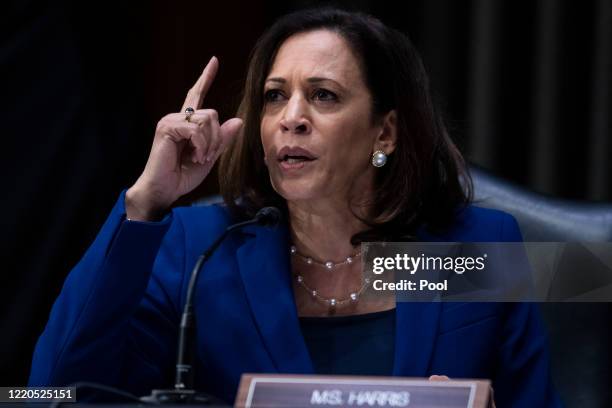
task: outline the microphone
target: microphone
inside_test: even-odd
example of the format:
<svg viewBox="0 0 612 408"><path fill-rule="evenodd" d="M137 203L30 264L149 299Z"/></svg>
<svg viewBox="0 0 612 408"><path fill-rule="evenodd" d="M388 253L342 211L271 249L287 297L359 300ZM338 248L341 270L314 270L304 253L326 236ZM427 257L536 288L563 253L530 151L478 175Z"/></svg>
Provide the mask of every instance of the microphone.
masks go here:
<svg viewBox="0 0 612 408"><path fill-rule="evenodd" d="M275 207L265 207L260 209L252 219L228 226L225 230L199 257L192 271L186 295L186 299L180 325L174 390L153 390L151 395L141 398L142 402L157 403L168 403L172 404L181 403L216 404L222 405L224 402L204 393L196 392L193 388L193 365L195 346L194 342L195 326L194 296L197 279L204 263L209 259L221 243L232 231L240 229L246 226L255 224L268 227L273 227L279 224L282 217L279 209Z"/></svg>
<svg viewBox="0 0 612 408"><path fill-rule="evenodd" d="M254 218L258 220L258 224L263 226L272 227L276 226L280 222L281 218L281 213L278 208L274 207L264 207L258 211Z"/></svg>

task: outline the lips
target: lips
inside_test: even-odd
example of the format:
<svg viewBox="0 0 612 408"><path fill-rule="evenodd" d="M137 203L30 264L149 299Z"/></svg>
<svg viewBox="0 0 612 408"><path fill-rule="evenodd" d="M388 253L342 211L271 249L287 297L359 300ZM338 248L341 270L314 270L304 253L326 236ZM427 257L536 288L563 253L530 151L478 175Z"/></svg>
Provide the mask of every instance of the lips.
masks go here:
<svg viewBox="0 0 612 408"><path fill-rule="evenodd" d="M317 158L313 153L306 149L299 147L293 147L285 146L279 150L277 157L279 167L284 174L289 175L297 175L302 173L306 169L310 167L312 162L314 162Z"/></svg>
<svg viewBox="0 0 612 408"><path fill-rule="evenodd" d="M288 164L293 164L314 161L312 160L316 160L316 156L312 153L306 149L299 147L294 147L284 146L279 152L277 156L278 161Z"/></svg>

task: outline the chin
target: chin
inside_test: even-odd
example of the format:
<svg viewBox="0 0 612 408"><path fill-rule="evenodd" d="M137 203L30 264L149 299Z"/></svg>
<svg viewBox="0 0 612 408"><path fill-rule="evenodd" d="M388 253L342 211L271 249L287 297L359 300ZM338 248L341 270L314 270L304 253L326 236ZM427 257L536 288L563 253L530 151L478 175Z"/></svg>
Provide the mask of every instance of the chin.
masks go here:
<svg viewBox="0 0 612 408"><path fill-rule="evenodd" d="M288 180L278 181L270 180L275 191L287 201L298 201L315 199L321 195L316 193L323 189L315 187L311 182L304 180Z"/></svg>

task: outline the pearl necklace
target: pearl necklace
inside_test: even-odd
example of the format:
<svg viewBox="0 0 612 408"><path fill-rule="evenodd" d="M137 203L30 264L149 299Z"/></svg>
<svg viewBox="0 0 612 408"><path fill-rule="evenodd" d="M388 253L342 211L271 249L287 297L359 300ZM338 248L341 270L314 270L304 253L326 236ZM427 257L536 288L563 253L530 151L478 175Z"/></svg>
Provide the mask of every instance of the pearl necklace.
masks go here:
<svg viewBox="0 0 612 408"><path fill-rule="evenodd" d="M340 299L332 298L328 298L321 296L315 288L313 288L306 284L302 275L296 274L296 282L303 288L315 299L327 305L331 312L337 307L349 303L357 303L359 300L361 295L365 290L370 282L370 278L365 278L363 284L357 292L351 292L348 297ZM309 265L315 265L324 267L329 270L331 270L339 266L353 263L355 258L361 256L361 250L352 256L348 256L344 261L336 263L330 261L322 262L318 261L299 253L295 246L291 246L291 254Z"/></svg>
<svg viewBox="0 0 612 408"><path fill-rule="evenodd" d="M338 299L334 298L327 298L320 295L317 290L308 286L301 275L297 275L296 279L299 285L305 289L313 298L327 305L331 311L337 307L342 306L347 303L356 303L359 301L360 297L367 287L370 282L370 278L365 278L363 283L360 289L356 292L351 292L347 298Z"/></svg>
<svg viewBox="0 0 612 408"><path fill-rule="evenodd" d="M312 264L325 267L326 269L331 270L339 266L347 264L352 264L357 257L361 256L361 251L359 251L353 255L347 257L344 261L336 263L329 261L323 262L312 259L312 258L299 253L294 245L292 245L290 250L292 255L297 257L307 264L312 266Z"/></svg>

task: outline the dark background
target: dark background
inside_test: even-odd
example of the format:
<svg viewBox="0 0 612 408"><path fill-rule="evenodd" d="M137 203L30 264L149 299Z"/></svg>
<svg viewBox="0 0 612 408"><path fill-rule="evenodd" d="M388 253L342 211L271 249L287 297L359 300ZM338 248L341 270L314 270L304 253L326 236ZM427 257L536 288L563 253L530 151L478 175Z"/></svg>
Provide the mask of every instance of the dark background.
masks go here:
<svg viewBox="0 0 612 408"><path fill-rule="evenodd" d="M0 385L24 385L27 380L32 350L65 277L93 239L122 189L131 186L144 166L157 121L167 113L178 111L187 91L212 55L220 59L220 71L204 106L218 109L222 120L232 117L239 99L249 51L262 31L279 15L303 6L322 3L304 1L258 2L209 1L205 2L143 2L139 4L109 0L102 2L57 2L52 6L36 1L16 1L0 6L0 101L2 201L2 227L0 237ZM442 106L454 137L470 161L508 179L542 193L569 199L612 201L611 130L610 122L612 87L612 5L611 1L415 0L398 3L364 0L334 3L374 14L390 25L409 34L421 52L429 70L438 103ZM217 189L215 176L209 178L194 195L212 194Z"/></svg>

